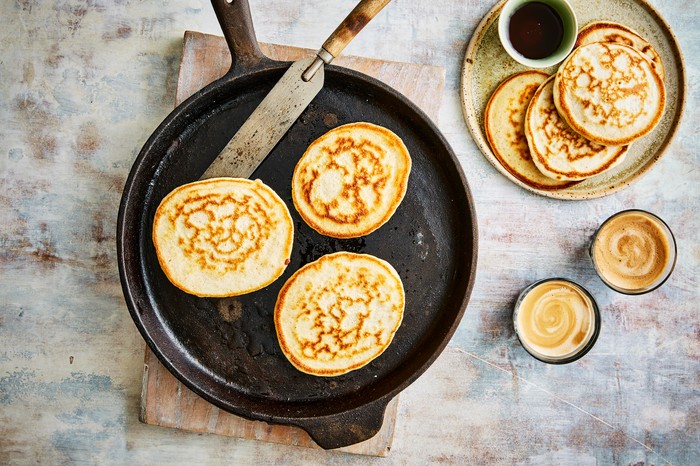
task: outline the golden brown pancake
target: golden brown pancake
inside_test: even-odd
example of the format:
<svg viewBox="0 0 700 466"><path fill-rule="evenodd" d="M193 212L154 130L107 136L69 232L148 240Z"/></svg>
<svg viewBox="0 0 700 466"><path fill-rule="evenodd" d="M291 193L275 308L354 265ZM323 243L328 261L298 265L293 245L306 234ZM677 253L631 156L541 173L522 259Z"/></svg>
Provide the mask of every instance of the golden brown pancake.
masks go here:
<svg viewBox="0 0 700 466"><path fill-rule="evenodd" d="M285 284L280 291L275 308L274 318L276 330L281 349L290 362L300 371L317 376L337 376L362 367L380 355L389 345L403 318L405 299L403 286L400 277L388 262L371 255L339 252L323 256L298 270Z"/></svg>
<svg viewBox="0 0 700 466"><path fill-rule="evenodd" d="M534 164L530 152L524 130L525 115L531 99L540 85L550 76L546 72L535 70L528 70L511 75L502 82L492 94L487 104L484 117L484 128L486 136L496 158L505 169L518 180L536 189L551 190L560 189L575 185L576 181L561 180L545 176Z"/></svg>
<svg viewBox="0 0 700 466"><path fill-rule="evenodd" d="M275 192L259 180L232 178L213 178L180 186L167 195L156 210L153 227L153 240L160 265L170 281L185 292L199 296L220 297L241 295L267 286L282 274L288 264L293 242L293 223L287 207Z"/></svg>
<svg viewBox="0 0 700 466"><path fill-rule="evenodd" d="M628 27L618 23L606 21L591 22L579 31L574 48L596 42L613 42L629 46L639 51L644 56L651 61L652 67L662 80L664 79L664 71L662 61L659 55L650 43L643 38L640 34Z"/></svg>
<svg viewBox="0 0 700 466"><path fill-rule="evenodd" d="M627 152L628 146L605 146L594 143L584 138L572 130L560 116L554 104L552 93L555 77L551 76L538 88L533 97L528 108L525 120L525 132L533 161L539 170L545 175L554 179L567 180L582 180L601 173L612 168L621 162Z"/></svg>
<svg viewBox="0 0 700 466"><path fill-rule="evenodd" d="M400 138L388 129L368 123L351 123L336 128L321 136L310 145L295 167L292 182L292 192L294 205L307 224L321 234L338 238L349 238L367 235L388 221L394 213L405 195L411 168L411 159L407 149Z"/></svg>
<svg viewBox="0 0 700 466"><path fill-rule="evenodd" d="M575 131L591 141L604 145L619 146L628 144L652 131L662 117L665 104L665 90L663 82L652 68L651 62L642 56L640 52L630 47L616 43L595 42L575 49L557 70L554 86L554 101L560 115Z"/></svg>

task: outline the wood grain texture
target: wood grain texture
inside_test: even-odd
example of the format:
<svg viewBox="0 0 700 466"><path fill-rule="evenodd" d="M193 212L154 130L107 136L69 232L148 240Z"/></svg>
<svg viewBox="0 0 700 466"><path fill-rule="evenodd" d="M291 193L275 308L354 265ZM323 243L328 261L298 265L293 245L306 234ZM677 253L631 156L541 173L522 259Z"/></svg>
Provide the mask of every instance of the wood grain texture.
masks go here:
<svg viewBox="0 0 700 466"><path fill-rule="evenodd" d="M334 60L333 65L341 66L359 71L381 80L406 96L435 121L437 121L445 85L445 69L440 67L387 61L351 56L341 56ZM183 51L177 87L176 104L180 103L196 91L224 75L231 65L230 51L222 37L191 31L186 31L184 38ZM271 59L283 61L293 61L314 55L315 51L303 48L265 43L261 43L260 47L263 53Z"/></svg>
<svg viewBox="0 0 700 466"><path fill-rule="evenodd" d="M205 401L182 384L166 370L151 351L146 348L140 419L144 423L187 430L308 447L318 447L304 430L295 427L274 425L257 421L250 421L221 410ZM411 98L432 118L436 118L439 110L444 83L444 68L376 60L357 57L340 57L335 63L364 73L379 79ZM182 60L179 69L176 104L180 103L197 91L225 74L231 64L231 58L225 41L221 37L190 31L186 31L184 39ZM390 452L394 434L398 399L398 395L386 407L383 427L376 436L364 442L339 449L344 452L385 457ZM263 53L274 60L295 60L312 55L312 50L270 44L260 44ZM424 84L430 91L424 93Z"/></svg>
<svg viewBox="0 0 700 466"><path fill-rule="evenodd" d="M338 57L352 39L388 4L390 0L361 0L349 14L334 31L331 35L323 44L323 48L330 53L334 57Z"/></svg>
<svg viewBox="0 0 700 466"><path fill-rule="evenodd" d="M194 393L182 384L162 365L151 351L146 349L140 419L143 423L202 433L208 433L220 435L309 448L319 448L304 430L291 426L275 425L259 421L248 420L219 409ZM388 403L382 429L371 439L351 446L339 448L338 451L362 455L387 456L390 452L393 441L399 396Z"/></svg>

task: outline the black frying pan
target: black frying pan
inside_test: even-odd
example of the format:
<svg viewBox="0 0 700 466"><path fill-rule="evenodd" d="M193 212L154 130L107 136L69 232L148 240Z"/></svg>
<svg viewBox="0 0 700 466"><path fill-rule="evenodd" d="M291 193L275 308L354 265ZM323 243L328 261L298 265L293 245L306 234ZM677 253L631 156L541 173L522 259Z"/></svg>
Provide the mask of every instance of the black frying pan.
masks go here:
<svg viewBox="0 0 700 466"><path fill-rule="evenodd" d="M225 145L290 64L271 60L261 55L254 34L247 0L212 0L234 60L229 72L178 106L153 133L138 156L127 179L119 211L117 236L120 276L128 308L139 331L162 363L186 386L220 408L246 418L302 427L323 448L337 448L368 439L379 431L387 403L425 371L445 347L463 316L474 280L477 256L477 231L475 213L468 185L458 162L449 145L429 118L405 97L378 81L355 71L327 65L324 88L253 175L272 187L290 207L296 230L291 262L282 277L264 289L241 297L222 299L200 298L183 293L169 282L158 264L151 238L153 215L161 199L175 187L198 179ZM315 377L297 371L280 352L274 328L273 311L279 289L295 270L325 254L342 250L372 254L391 262L401 276L407 296L404 320L389 348L364 368L336 377ZM354 121L365 121L388 127L402 138L411 153L413 166L405 199L389 222L368 236L347 241L321 236L306 225L293 207L290 181L295 164L311 142L333 127Z"/></svg>

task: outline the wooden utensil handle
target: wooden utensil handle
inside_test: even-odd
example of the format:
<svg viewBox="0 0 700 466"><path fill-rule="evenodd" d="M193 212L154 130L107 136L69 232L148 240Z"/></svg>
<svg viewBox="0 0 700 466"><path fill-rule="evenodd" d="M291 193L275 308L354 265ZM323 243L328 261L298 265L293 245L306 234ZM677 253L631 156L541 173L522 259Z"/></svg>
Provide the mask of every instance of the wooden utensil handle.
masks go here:
<svg viewBox="0 0 700 466"><path fill-rule="evenodd" d="M369 22L377 14L392 0L361 0L357 6L352 11L343 21L323 44L323 49L330 53L333 57L337 57L348 44Z"/></svg>

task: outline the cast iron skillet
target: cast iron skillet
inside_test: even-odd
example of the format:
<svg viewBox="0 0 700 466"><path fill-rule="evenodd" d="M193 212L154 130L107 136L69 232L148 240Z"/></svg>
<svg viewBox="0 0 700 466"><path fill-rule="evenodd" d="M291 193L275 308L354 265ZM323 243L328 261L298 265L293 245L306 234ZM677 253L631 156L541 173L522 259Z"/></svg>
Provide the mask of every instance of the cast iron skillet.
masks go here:
<svg viewBox="0 0 700 466"><path fill-rule="evenodd" d="M291 262L283 276L265 289L241 297L224 299L198 298L181 292L168 281L158 264L151 238L154 211L163 197L175 187L197 180L290 64L264 58L257 45L247 0L212 0L234 60L229 72L178 106L153 133L138 156L127 179L119 211L117 241L120 275L126 302L136 326L157 357L186 386L220 408L246 418L302 427L323 448L336 448L369 439L379 431L387 403L422 374L439 355L455 331L464 312L474 280L477 256L477 230L474 206L466 179L450 146L430 119L406 98L379 81L353 71L327 65L324 88L253 175L272 187L289 206L296 230ZM323 255L341 250L373 254L390 262L400 274L407 295L404 320L388 350L368 365L345 375L328 378L311 376L297 371L280 352L274 328L273 311L279 289L295 270ZM407 195L390 221L372 234L358 239L342 240L321 236L307 226L294 209L291 196L291 177L295 164L309 143L333 127L358 120L383 125L399 135L409 149L413 163Z"/></svg>

